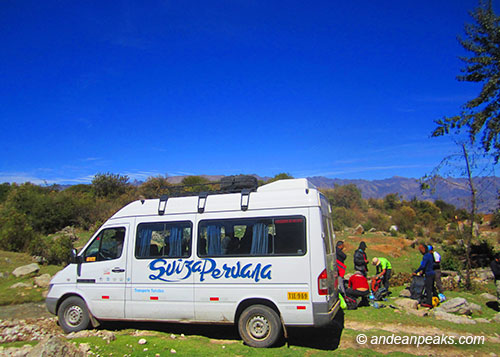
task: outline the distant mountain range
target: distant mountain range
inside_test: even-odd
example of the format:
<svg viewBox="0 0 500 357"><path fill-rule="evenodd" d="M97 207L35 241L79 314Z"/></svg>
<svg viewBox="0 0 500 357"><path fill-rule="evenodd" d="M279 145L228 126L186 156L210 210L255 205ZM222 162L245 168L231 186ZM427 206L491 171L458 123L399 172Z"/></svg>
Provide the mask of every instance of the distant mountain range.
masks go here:
<svg viewBox="0 0 500 357"><path fill-rule="evenodd" d="M434 192L422 192L419 183L416 179L395 176L391 178L380 180L362 180L334 179L323 177L309 177L308 179L316 186L322 188L332 188L336 185L354 184L361 190L363 198L382 198L391 193L398 193L404 200L409 200L415 197L420 200L442 200L453 205L458 208L464 208L469 209L470 203L470 191L467 180L462 178L439 178L435 185ZM477 191L477 204L479 212L486 213L495 211L498 207L498 191L500 188L500 177L479 177L472 179Z"/></svg>
<svg viewBox="0 0 500 357"><path fill-rule="evenodd" d="M410 200L415 197L420 200L442 200L453 205L458 208L464 208L469 209L470 203L470 191L467 180L462 178L440 178L436 183L434 192L422 192L419 183L416 179L395 176L391 178L380 180L340 179L317 176L308 178L314 185L320 188L333 188L337 185L355 184L361 190L363 198L384 198L387 194L396 193L400 195L404 200ZM486 213L495 211L498 207L498 191L500 188L500 177L478 177L473 179L477 192L477 203L479 212ZM173 184L179 184L185 176L170 176L167 180ZM211 181L219 181L224 175L201 175ZM271 177L263 177L256 175L251 175L260 180L267 181Z"/></svg>

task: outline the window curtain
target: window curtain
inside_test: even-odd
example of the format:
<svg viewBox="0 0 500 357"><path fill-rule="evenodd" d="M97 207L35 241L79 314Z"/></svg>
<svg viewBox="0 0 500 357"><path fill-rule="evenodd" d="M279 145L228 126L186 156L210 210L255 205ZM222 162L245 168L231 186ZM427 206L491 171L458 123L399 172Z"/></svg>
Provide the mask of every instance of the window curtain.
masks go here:
<svg viewBox="0 0 500 357"><path fill-rule="evenodd" d="M268 226L263 223L257 223L253 225L253 229L252 244L250 253L253 255L268 254Z"/></svg>
<svg viewBox="0 0 500 357"><path fill-rule="evenodd" d="M143 227L139 232L139 238L137 242L138 244L137 250L139 254L139 257L148 257L150 252L150 246L152 237L152 233L153 231L152 227Z"/></svg>
<svg viewBox="0 0 500 357"><path fill-rule="evenodd" d="M221 236L221 226L217 225L208 225L207 228L207 252L209 256L217 256L222 255Z"/></svg>
<svg viewBox="0 0 500 357"><path fill-rule="evenodd" d="M178 227L172 227L170 233L170 238L169 243L170 241L169 256L172 257L178 257L182 256L182 235L183 231L182 228Z"/></svg>

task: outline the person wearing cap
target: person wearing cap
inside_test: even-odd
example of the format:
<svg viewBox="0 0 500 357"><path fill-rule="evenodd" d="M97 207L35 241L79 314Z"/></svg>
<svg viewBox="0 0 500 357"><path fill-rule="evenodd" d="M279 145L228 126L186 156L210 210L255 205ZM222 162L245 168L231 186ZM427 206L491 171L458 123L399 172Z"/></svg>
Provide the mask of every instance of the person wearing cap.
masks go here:
<svg viewBox="0 0 500 357"><path fill-rule="evenodd" d="M353 258L354 262L354 269L357 271L361 272L365 277L367 276L368 268L368 264L369 262L365 251L367 246L365 242L364 241L360 242L360 243L358 248L354 254Z"/></svg>
<svg viewBox="0 0 500 357"><path fill-rule="evenodd" d="M389 291L389 281L391 277L392 273L392 266L388 259L381 257L379 258L375 257L372 261L372 265L376 266L377 271L376 275L377 274L375 278L379 278L382 279L382 283L387 291Z"/></svg>
<svg viewBox="0 0 500 357"><path fill-rule="evenodd" d="M433 247L432 245L428 245L428 249L431 254L432 254L434 262L433 267L435 274L435 285L439 293L439 294L443 294L443 288L441 278L441 268L440 266L441 256L438 252L434 251Z"/></svg>

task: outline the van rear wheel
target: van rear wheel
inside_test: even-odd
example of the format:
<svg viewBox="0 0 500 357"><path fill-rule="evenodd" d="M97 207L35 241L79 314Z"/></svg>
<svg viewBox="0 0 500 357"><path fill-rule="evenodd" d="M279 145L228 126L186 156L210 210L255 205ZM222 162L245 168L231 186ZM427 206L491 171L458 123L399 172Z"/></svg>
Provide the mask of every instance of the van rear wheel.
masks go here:
<svg viewBox="0 0 500 357"><path fill-rule="evenodd" d="M58 319L59 323L62 328L66 333L75 332L86 329L89 325L90 319L87 307L85 303L80 297L73 296L64 300L61 304L58 310Z"/></svg>
<svg viewBox="0 0 500 357"><path fill-rule="evenodd" d="M238 328L240 336L246 344L252 347L265 348L273 346L279 339L282 335L282 327L280 319L276 311L265 305L254 305L245 309L238 320Z"/></svg>

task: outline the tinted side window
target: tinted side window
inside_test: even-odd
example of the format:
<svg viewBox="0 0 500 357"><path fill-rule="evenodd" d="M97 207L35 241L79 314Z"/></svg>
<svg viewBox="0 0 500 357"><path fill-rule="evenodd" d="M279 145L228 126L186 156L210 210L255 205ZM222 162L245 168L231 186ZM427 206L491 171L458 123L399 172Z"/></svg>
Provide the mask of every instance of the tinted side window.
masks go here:
<svg viewBox="0 0 500 357"><path fill-rule="evenodd" d="M135 253L136 258L143 259L154 259L162 257L172 258L189 257L191 253L192 227L190 222L172 222L167 223L142 223L138 225L136 238Z"/></svg>
<svg viewBox="0 0 500 357"><path fill-rule="evenodd" d="M279 255L302 255L306 253L305 219L302 217L281 217L276 218L237 219L227 220L209 220L200 222L198 233L198 254L200 257L211 256L256 256Z"/></svg>
<svg viewBox="0 0 500 357"><path fill-rule="evenodd" d="M120 227L118 228L110 228L102 230L94 240L87 248L84 253L84 262L92 262L116 259L120 257L122 253L125 234L125 228Z"/></svg>

